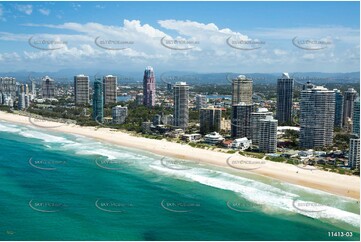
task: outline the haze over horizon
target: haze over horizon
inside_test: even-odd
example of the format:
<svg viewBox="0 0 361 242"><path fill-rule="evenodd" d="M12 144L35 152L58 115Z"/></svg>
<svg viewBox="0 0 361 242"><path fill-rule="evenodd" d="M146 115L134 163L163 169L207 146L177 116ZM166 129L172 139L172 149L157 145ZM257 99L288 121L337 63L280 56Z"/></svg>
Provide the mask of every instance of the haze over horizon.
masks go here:
<svg viewBox="0 0 361 242"><path fill-rule="evenodd" d="M2 26L0 33L0 72L9 72L22 70L38 72L54 72L65 69L116 70L126 70L130 72L143 71L146 66L151 65L157 71L177 70L201 73L217 73L221 72L252 73L299 72L358 72L360 64L359 2L237 2L227 3L207 2L58 2L2 2L0 6L0 22ZM54 41L61 44L43 45L41 41ZM174 39L187 44L174 44ZM103 41L114 41L106 46ZM318 43L309 45L308 41ZM240 41L247 44L240 45ZM122 43L113 44L117 41Z"/></svg>

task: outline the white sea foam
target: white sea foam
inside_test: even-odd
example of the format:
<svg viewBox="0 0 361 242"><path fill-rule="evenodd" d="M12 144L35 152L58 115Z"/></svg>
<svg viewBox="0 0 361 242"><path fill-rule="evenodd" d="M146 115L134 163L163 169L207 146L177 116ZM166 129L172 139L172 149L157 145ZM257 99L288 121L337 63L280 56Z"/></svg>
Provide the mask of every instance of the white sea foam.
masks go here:
<svg viewBox="0 0 361 242"><path fill-rule="evenodd" d="M302 200L300 196L295 193L301 190L309 193L321 195L330 195L330 199L335 197L327 193L316 190L295 185L289 185L288 191L266 184L262 182L218 171L202 168L194 168L187 170L173 170L162 166L160 162L152 158L129 151L111 147L96 141L79 136L72 140L59 136L48 134L39 130L24 126L19 126L0 122L0 132L18 133L18 134L28 138L33 138L41 140L45 143L55 143L60 144L59 149L70 150L79 155L98 155L106 157L109 159L116 159L141 160L139 167L146 170L146 167L166 175L181 179L199 183L208 186L214 187L219 189L232 191L249 201L261 205L264 211L268 213L276 212L277 213L296 213L318 219L326 219L329 221L341 221L359 228L360 219L358 214L353 213L329 206L325 206L326 210L315 212L309 212L298 209L293 205L294 201L305 202L312 202ZM346 203L349 201L340 198L340 201ZM144 165L149 164L149 166Z"/></svg>
<svg viewBox="0 0 361 242"><path fill-rule="evenodd" d="M0 132L4 132L15 133L22 131L21 130L20 128L13 125L9 125L4 123L0 123Z"/></svg>
<svg viewBox="0 0 361 242"><path fill-rule="evenodd" d="M1 122L0 125L0 132L4 132L17 133L22 136L28 138L38 139L43 141L46 143L51 143L70 144L74 144L74 142L70 140L60 136L56 135L52 135L45 132L39 129L26 126L20 126L9 124L10 123Z"/></svg>
<svg viewBox="0 0 361 242"><path fill-rule="evenodd" d="M296 194L284 191L278 188L265 184L261 182L220 172L215 172L219 175L210 177L207 169L199 168L188 170L173 170L163 167L155 165L151 165L152 168L158 171L175 177L181 179L197 182L201 184L221 189L235 192L245 199L262 206L264 212L282 212L291 212L318 219L325 219L332 222L335 221L344 222L359 228L360 220L360 215L329 206L323 206L324 210L315 212L311 211L304 211L297 209L294 205L295 200L306 203L313 203L310 201L304 201Z"/></svg>
<svg viewBox="0 0 361 242"><path fill-rule="evenodd" d="M53 143L70 144L74 144L74 142L65 138L58 136L46 134L47 133L37 131L29 130L19 132L20 136L21 135L28 138L32 138L42 140L47 143Z"/></svg>

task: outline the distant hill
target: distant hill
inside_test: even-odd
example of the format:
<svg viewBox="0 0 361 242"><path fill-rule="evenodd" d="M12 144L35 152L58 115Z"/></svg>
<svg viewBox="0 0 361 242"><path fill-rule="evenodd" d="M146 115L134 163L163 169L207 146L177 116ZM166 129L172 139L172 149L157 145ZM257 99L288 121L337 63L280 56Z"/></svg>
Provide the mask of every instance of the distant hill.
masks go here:
<svg viewBox="0 0 361 242"><path fill-rule="evenodd" d="M175 71L159 72L155 71L157 83L167 82L174 83L178 81L184 81L190 84L226 84L234 78L241 74L253 79L254 84L271 83L275 83L282 73L205 73L201 73L181 71ZM55 72L29 72L25 71L9 72L0 72L0 77L8 76L10 77L14 77L20 82L28 82L32 79L38 80L42 77L47 75L62 83L72 83L74 75L81 74L89 75L93 82L95 74L100 77L109 74L118 76L119 83L142 83L143 72L132 72L110 71L104 70L96 73L90 70L79 70L65 69ZM297 72L288 74L300 83L304 83L310 81L316 84L335 83L356 83L360 82L360 72L338 73L306 72Z"/></svg>

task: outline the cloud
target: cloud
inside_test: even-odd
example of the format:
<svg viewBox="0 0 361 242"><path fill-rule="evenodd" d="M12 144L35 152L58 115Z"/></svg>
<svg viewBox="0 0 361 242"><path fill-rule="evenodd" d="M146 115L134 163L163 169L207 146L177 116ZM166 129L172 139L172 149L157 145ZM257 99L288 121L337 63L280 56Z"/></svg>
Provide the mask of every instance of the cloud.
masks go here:
<svg viewBox="0 0 361 242"><path fill-rule="evenodd" d="M50 16L49 15L51 11L48 9L38 9L38 11L42 14L46 16Z"/></svg>
<svg viewBox="0 0 361 242"><path fill-rule="evenodd" d="M28 15L31 15L33 10L33 6L29 4L25 5L16 4L15 7L17 10Z"/></svg>
<svg viewBox="0 0 361 242"><path fill-rule="evenodd" d="M275 55L281 56L282 55L287 55L287 51L279 49L274 49L273 51Z"/></svg>
<svg viewBox="0 0 361 242"><path fill-rule="evenodd" d="M40 69L50 65L71 68L75 65L82 67L98 68L106 63L107 68L118 68L126 65L128 70L145 65L156 65L165 70L184 70L204 72L220 72L224 71L247 72L272 72L279 71L280 67L290 72L295 71L338 71L359 70L359 59L346 57L346 53L353 53L355 48L359 50L359 37L354 36L359 30L341 27L315 28L309 28L281 29L245 31L240 32L229 28L220 28L214 23L204 23L187 20L159 20L157 25L144 24L139 20L125 20L118 25L106 25L94 22L83 23L67 22L60 24L37 24L29 23L23 25L29 27L31 34L21 34L5 32L0 32L0 41L23 41L26 48L18 51L21 58L18 65L30 66ZM307 38L306 32L314 39L331 40L333 44L321 51L309 51L297 48L292 43L292 38L296 35ZM26 43L31 38L39 40L55 40L68 42L63 48L51 51L42 51L32 47ZM162 37L179 40L195 40L199 42L191 49L183 51L166 48L161 42ZM246 51L230 47L225 40L230 37L239 40L253 40L266 41L257 49ZM121 47L125 45L116 45L115 42L133 42L121 50L110 50L95 43L97 38L112 43L110 47ZM47 29L52 29L51 34L47 33ZM32 32L31 27L36 27Z"/></svg>

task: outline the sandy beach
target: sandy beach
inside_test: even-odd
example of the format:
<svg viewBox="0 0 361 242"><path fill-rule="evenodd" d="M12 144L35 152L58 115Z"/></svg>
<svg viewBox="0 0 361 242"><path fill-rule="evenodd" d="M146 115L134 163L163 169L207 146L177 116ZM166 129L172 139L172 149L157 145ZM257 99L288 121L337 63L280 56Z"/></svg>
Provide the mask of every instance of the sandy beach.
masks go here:
<svg viewBox="0 0 361 242"><path fill-rule="evenodd" d="M80 135L121 146L125 147L134 148L164 156L210 164L211 165L219 166L230 169L234 172L240 173L245 172L251 172L294 184L320 190L341 196L349 197L359 200L360 194L360 178L356 176L343 175L325 171L315 170L303 169L291 164L280 163L241 156L236 156L220 152L195 148L183 144L175 143L164 140L157 140L134 136L127 133L113 130L108 128L88 127L81 127L76 125L72 125L33 119L28 117L4 112L0 111L0 120L16 124L20 124L41 126L45 129L61 132Z"/></svg>

